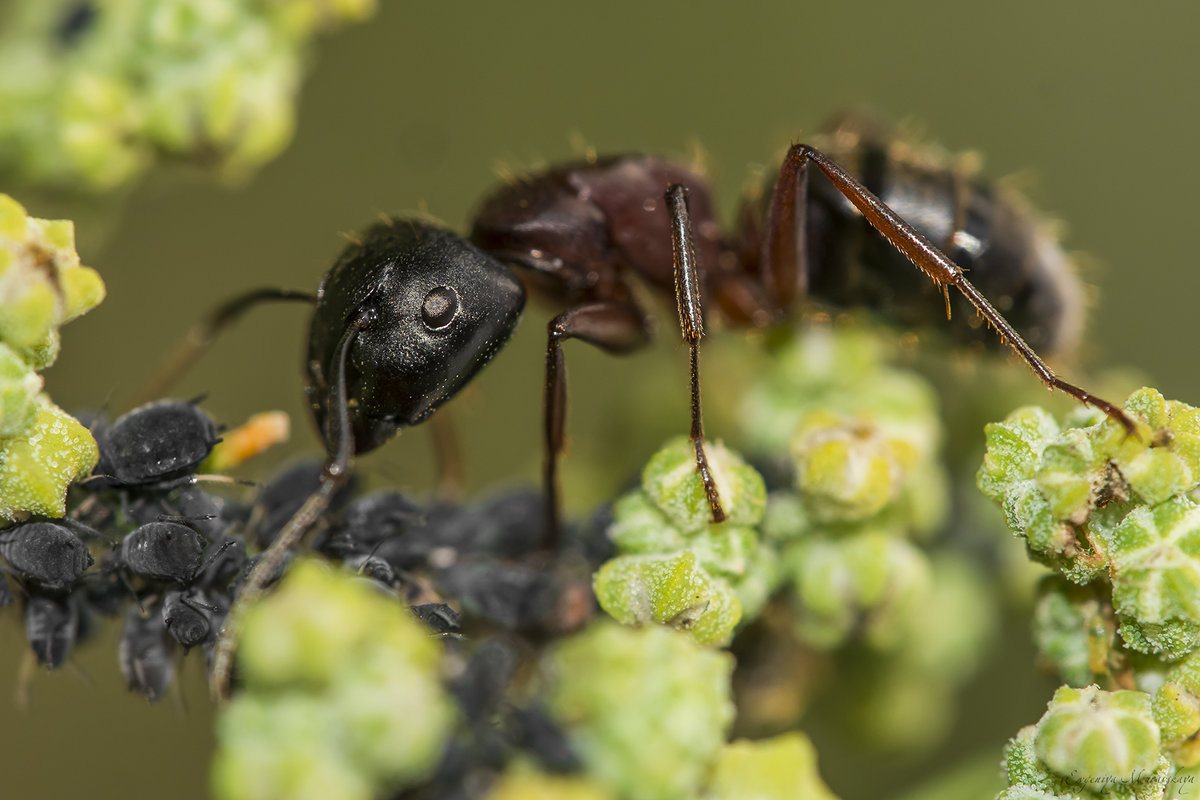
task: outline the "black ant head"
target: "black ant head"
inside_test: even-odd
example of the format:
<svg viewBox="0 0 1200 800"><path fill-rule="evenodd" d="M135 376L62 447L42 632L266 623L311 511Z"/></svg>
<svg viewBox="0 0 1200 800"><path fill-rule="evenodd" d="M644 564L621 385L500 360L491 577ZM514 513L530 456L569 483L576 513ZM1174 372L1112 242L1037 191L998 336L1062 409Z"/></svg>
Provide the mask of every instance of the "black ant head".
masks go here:
<svg viewBox="0 0 1200 800"><path fill-rule="evenodd" d="M310 331L307 389L318 427L328 445L333 441L329 391L337 376L339 344L351 327L355 327L344 364L348 400L347 407L356 452L367 452L388 440L398 427L419 423L466 384L508 339L524 306L525 294L520 282L498 261L451 232L417 219L394 219L372 226L344 251L321 285Z"/></svg>

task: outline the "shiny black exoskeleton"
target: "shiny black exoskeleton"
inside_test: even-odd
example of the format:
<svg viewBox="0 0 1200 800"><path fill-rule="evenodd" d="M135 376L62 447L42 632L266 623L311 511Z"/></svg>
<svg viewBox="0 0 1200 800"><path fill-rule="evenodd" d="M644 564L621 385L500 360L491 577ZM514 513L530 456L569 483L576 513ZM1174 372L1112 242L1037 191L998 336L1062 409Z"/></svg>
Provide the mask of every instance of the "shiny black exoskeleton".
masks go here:
<svg viewBox="0 0 1200 800"><path fill-rule="evenodd" d="M355 402L347 410L356 453L372 450L390 439L398 428L419 423L468 382L509 338L524 305L523 285L495 259L448 231L417 220L391 220L370 226L342 253L321 284L310 328L307 389L317 423L327 443L336 438L330 422L331 394L339 369L344 369L345 391Z"/></svg>

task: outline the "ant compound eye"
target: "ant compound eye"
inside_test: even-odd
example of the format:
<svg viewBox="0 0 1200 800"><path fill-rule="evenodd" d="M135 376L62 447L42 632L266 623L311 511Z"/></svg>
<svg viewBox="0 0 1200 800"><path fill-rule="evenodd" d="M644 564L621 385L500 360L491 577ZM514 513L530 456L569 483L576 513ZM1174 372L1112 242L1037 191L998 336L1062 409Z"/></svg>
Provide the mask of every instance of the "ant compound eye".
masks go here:
<svg viewBox="0 0 1200 800"><path fill-rule="evenodd" d="M458 314L460 306L458 296L453 288L445 286L434 287L425 297L421 309L421 314L424 324L432 330L440 330L449 326L454 320Z"/></svg>

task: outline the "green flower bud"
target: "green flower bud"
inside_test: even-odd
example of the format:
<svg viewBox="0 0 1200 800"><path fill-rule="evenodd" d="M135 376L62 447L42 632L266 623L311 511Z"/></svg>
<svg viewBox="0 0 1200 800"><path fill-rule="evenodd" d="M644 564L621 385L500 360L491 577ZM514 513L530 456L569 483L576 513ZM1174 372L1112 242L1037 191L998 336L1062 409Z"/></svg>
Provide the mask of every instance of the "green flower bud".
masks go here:
<svg viewBox="0 0 1200 800"><path fill-rule="evenodd" d="M75 249L73 223L66 221L49 221L28 217L23 207L9 196L0 194L0 341L25 362L37 370L53 363L59 348L58 328L97 305L104 297L104 286L96 271L82 265Z"/></svg>
<svg viewBox="0 0 1200 800"><path fill-rule="evenodd" d="M75 419L48 401L43 394L39 399L34 423L20 435L0 440L0 519L14 519L27 514L60 517L65 514L66 494L70 484L87 476L98 461L99 453L96 443L90 432Z"/></svg>
<svg viewBox="0 0 1200 800"><path fill-rule="evenodd" d="M995 800L1073 800L1074 796L1054 794L1039 789L1026 786L1017 786L1006 789L998 794Z"/></svg>
<svg viewBox="0 0 1200 800"><path fill-rule="evenodd" d="M403 608L386 600L368 587L340 575L312 560L296 564L269 598L246 612L237 665L248 686L255 690L289 689L322 690L335 683L343 672L360 670L364 654L381 650L403 652L415 669L433 670L438 658L438 646Z"/></svg>
<svg viewBox="0 0 1200 800"><path fill-rule="evenodd" d="M1039 762L1059 777L1092 782L1110 780L1127 782L1159 770L1164 760L1159 752L1160 736L1151 711L1151 698L1143 692L1129 691L1107 692L1093 686L1081 689L1063 687L1056 691L1046 713L1037 724L1034 746Z"/></svg>
<svg viewBox="0 0 1200 800"><path fill-rule="evenodd" d="M929 597L930 583L929 562L924 554L907 541L887 531L867 530L861 533L833 540L816 539L799 543L787 551L785 569L793 581L798 614L797 636L814 647L831 649L843 643L855 631L874 647L892 649L903 640L904 634L897 621L919 611L922 598Z"/></svg>
<svg viewBox="0 0 1200 800"><path fill-rule="evenodd" d="M1170 753L1172 759L1177 765L1190 767L1200 764L1200 690L1200 658L1194 655L1169 668L1165 681L1154 693L1152 707L1155 722L1159 727L1164 749Z"/></svg>
<svg viewBox="0 0 1200 800"><path fill-rule="evenodd" d="M1200 483L1200 409L1175 401L1167 401L1155 389L1143 388L1131 395L1125 406L1127 412L1137 420L1144 420L1150 430L1141 436L1127 436L1120 425L1106 418L1099 426L1097 437L1102 436L1114 454L1112 458L1130 489L1147 505L1156 505L1177 494L1189 491Z"/></svg>
<svg viewBox="0 0 1200 800"><path fill-rule="evenodd" d="M712 520L712 514L699 472L696 467L694 447L687 437L679 437L670 441L651 458L642 473L643 491L683 535L692 535L707 529ZM760 475L734 453L722 445L706 442L705 449L711 473L715 481L726 516L726 525L755 526L761 521L766 501L765 485Z"/></svg>
<svg viewBox="0 0 1200 800"><path fill-rule="evenodd" d="M978 486L985 495L997 502L1003 502L1012 485L1035 478L1043 450L1060 432L1060 428L1050 413L1038 407L1024 407L1012 412L1002 423L990 423L985 427L986 449L984 460L977 477Z"/></svg>
<svg viewBox="0 0 1200 800"><path fill-rule="evenodd" d="M590 776L617 796L669 800L696 795L712 761L724 743L726 730L735 716L730 694L730 678L735 660L727 653L700 647L685 636L658 626L633 629L599 621L582 633L552 644L546 663L546 695L553 715L564 725Z"/></svg>
<svg viewBox="0 0 1200 800"><path fill-rule="evenodd" d="M389 794L425 779L436 766L454 722L454 709L438 678L439 646L403 607L359 580L310 560L294 564L273 594L247 611L237 658L246 686L218 719L218 749L213 770L213 791L219 798L332 797L368 798Z"/></svg>
<svg viewBox="0 0 1200 800"><path fill-rule="evenodd" d="M683 548L687 540L643 490L636 489L620 497L613 505L613 521L606 533L620 554L627 555L672 553Z"/></svg>
<svg viewBox="0 0 1200 800"><path fill-rule="evenodd" d="M598 786L584 778L545 774L534 770L526 766L519 765L508 770L494 783L486 796L485 800L616 800L615 796L602 787Z"/></svg>
<svg viewBox="0 0 1200 800"><path fill-rule="evenodd" d="M1107 674L1111 650L1114 645L1115 629L1104 617L1100 595L1092 587L1079 587L1058 576L1049 576L1039 583L1037 604L1034 611L1033 634L1040 659L1053 666L1058 677L1071 686L1082 687L1095 683L1099 676Z"/></svg>
<svg viewBox="0 0 1200 800"><path fill-rule="evenodd" d="M0 342L0 440L20 434L27 430L35 422L37 411L37 399L43 384L41 377L29 366L8 346Z"/></svg>
<svg viewBox="0 0 1200 800"><path fill-rule="evenodd" d="M1111 533L1107 544L1112 564L1113 604L1122 622L1121 632L1129 646L1142 652L1161 653L1168 659L1176 659L1195 648L1200 641L1200 506L1185 497L1176 496L1152 508L1140 506L1130 511Z"/></svg>
<svg viewBox="0 0 1200 800"><path fill-rule="evenodd" d="M792 453L796 463L797 487L815 516L820 520L846 522L861 521L875 515L898 497L918 454L908 443L888 438L868 422L846 419L824 411L815 411L803 416L793 440Z"/></svg>
<svg viewBox="0 0 1200 800"><path fill-rule="evenodd" d="M842 326L835 331L829 325L811 324L774 352L771 366L745 394L739 419L744 421L747 437L755 450L778 453L786 448L803 416L813 409L824 409L853 418L868 419L883 428L907 429L911 440L921 442L932 451L938 446L941 426L936 416L936 395L928 383L913 374L885 367L882 362L894 353L891 339L865 327Z"/></svg>
<svg viewBox="0 0 1200 800"><path fill-rule="evenodd" d="M768 739L753 741L740 739L727 744L717 755L703 800L742 800L747 797L756 800L789 800L794 797L809 800L836 800L836 797L822 781L817 771L816 752L808 738L798 731Z"/></svg>
<svg viewBox="0 0 1200 800"><path fill-rule="evenodd" d="M655 622L688 632L697 643L722 645L728 641L741 617L741 605L736 595L724 581L712 577L698 565L695 553L684 551L675 556L620 556L605 563L595 575L594 589L601 608L625 625L640 625Z"/></svg>
<svg viewBox="0 0 1200 800"><path fill-rule="evenodd" d="M809 535L815 527L803 499L795 491L774 491L768 496L767 504L761 528L765 539L772 542L783 543Z"/></svg>
<svg viewBox="0 0 1200 800"><path fill-rule="evenodd" d="M368 776L338 750L336 734L340 729L335 709L318 698L294 694L277 697L240 697L219 715L217 722L217 736L220 744L214 759L211 776L213 795L221 800L273 800L284 797L299 800L324 800L329 797L350 800L370 800L375 794Z"/></svg>
<svg viewBox="0 0 1200 800"><path fill-rule="evenodd" d="M72 6L63 0L21 4L7 27L0 49L0 162L13 174L74 189L110 190L137 176L158 157L190 160L232 176L241 176L278 154L291 138L295 122L295 103L309 39L336 21L362 19L374 11L374 0L303 0L283 2L242 2L238 0L132 0L108 4L66 43L55 30Z"/></svg>

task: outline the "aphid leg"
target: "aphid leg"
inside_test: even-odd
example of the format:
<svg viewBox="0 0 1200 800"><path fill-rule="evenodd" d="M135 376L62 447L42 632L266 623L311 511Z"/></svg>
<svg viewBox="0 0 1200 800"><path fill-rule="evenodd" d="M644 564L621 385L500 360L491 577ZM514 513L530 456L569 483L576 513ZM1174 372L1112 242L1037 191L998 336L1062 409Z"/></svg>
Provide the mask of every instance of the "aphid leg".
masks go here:
<svg viewBox="0 0 1200 800"><path fill-rule="evenodd" d="M437 474L436 495L441 499L453 502L461 500L464 493L466 480L465 465L453 417L448 407L442 407L429 420Z"/></svg>
<svg viewBox="0 0 1200 800"><path fill-rule="evenodd" d="M340 339L335 355L336 371L330 391L329 409L337 409L330 421L335 427L327 438L331 447L318 489L306 500L263 553L251 571L231 607L214 647L211 680L212 693L219 702L228 702L234 651L247 608L262 596L288 554L303 536L328 508L337 493L348 481L354 453L354 442L350 425L345 367L350 347L359 332L370 325L369 318L353 319Z"/></svg>
<svg viewBox="0 0 1200 800"><path fill-rule="evenodd" d="M18 670L18 674L14 691L14 705L20 711L24 712L29 709L32 685L38 670L39 662L33 650L26 650L21 659Z"/></svg>
<svg viewBox="0 0 1200 800"><path fill-rule="evenodd" d="M544 397L544 459L543 478L545 497L545 527L542 544L544 549L553 549L557 544L561 526L557 471L557 461L565 442L566 384L562 342L567 339L577 339L588 342L614 354L628 353L646 345L651 337L645 313L631 301L603 301L578 305L558 315L549 322L548 327Z"/></svg>
<svg viewBox="0 0 1200 800"><path fill-rule="evenodd" d="M699 346L704 334L700 268L694 247L686 187L674 183L666 190L665 197L671 214L675 289L681 332L689 347L690 359L691 418L690 437L694 447L697 467L703 483L713 522L723 522L725 518L717 487L709 466L703 444L704 439L699 378Z"/></svg>
<svg viewBox="0 0 1200 800"><path fill-rule="evenodd" d="M783 164L771 201L763 249L763 279L777 307L786 308L805 287L806 265L805 231L807 164L812 161L831 182L895 248L938 284L957 288L1006 344L1026 362L1042 382L1102 411L1124 427L1128 434L1136 433L1136 425L1119 407L1059 378L980 292L966 279L963 270L834 161L808 145L798 144L790 148Z"/></svg>
<svg viewBox="0 0 1200 800"><path fill-rule="evenodd" d="M148 381L139 388L132 405L137 406L162 397L184 373L213 343L218 335L238 320L253 307L266 302L285 302L300 301L315 305L317 297L308 292L271 288L259 288L235 296L213 309L189 330L186 336L158 366Z"/></svg>

